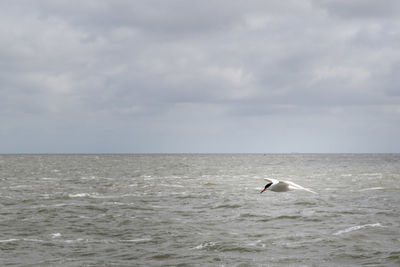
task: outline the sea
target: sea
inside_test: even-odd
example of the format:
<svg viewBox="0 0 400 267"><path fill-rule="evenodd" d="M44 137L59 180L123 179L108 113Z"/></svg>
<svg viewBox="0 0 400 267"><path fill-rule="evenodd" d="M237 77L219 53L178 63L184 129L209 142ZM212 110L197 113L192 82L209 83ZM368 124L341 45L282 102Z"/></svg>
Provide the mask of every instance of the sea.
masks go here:
<svg viewBox="0 0 400 267"><path fill-rule="evenodd" d="M400 266L400 154L169 154L119 155L115 154L87 155L0 155L0 266ZM275 192L269 191L260 194L266 183L263 178L272 178L291 181L316 192L316 195L306 191Z"/></svg>

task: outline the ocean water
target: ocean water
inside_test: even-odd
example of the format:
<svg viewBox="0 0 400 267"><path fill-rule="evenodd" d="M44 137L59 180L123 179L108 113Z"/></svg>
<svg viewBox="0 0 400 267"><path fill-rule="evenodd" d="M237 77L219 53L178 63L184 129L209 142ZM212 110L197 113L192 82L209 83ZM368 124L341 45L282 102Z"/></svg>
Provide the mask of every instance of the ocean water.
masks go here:
<svg viewBox="0 0 400 267"><path fill-rule="evenodd" d="M400 154L245 154L199 155L182 154L175 155L0 155L0 266L400 266ZM300 191L280 193L271 192L259 193L265 184L263 177L289 180L314 190L319 194Z"/></svg>

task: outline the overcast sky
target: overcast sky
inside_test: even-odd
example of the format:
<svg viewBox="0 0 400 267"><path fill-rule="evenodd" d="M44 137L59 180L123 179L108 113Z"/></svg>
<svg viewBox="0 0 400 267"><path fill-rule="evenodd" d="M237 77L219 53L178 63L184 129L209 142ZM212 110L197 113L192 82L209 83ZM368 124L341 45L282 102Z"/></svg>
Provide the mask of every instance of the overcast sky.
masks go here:
<svg viewBox="0 0 400 267"><path fill-rule="evenodd" d="M357 152L400 152L400 1L396 0L258 0L215 0L211 1L181 0L138 1L120 0L18 0L2 0L0 4L0 153L224 153Z"/></svg>

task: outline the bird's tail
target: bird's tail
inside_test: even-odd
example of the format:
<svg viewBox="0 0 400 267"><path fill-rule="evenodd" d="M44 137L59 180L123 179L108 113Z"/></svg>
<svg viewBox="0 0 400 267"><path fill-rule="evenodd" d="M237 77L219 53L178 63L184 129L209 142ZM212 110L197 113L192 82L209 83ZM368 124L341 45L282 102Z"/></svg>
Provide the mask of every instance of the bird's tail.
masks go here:
<svg viewBox="0 0 400 267"><path fill-rule="evenodd" d="M314 194L318 194L318 193L314 191L307 188L303 188L303 190L307 191Z"/></svg>

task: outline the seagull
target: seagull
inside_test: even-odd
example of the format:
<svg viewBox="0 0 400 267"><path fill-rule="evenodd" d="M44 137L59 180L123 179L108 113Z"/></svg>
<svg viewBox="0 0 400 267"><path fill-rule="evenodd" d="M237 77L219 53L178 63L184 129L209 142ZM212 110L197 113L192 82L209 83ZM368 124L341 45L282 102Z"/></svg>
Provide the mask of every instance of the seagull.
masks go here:
<svg viewBox="0 0 400 267"><path fill-rule="evenodd" d="M285 192L295 190L302 190L307 191L312 193L317 194L317 193L309 189L305 188L290 181L276 180L277 179L267 178L263 178L268 182L265 186L265 188L259 193L262 193L268 189L271 191L278 192Z"/></svg>

